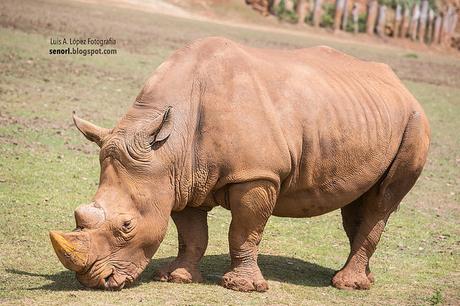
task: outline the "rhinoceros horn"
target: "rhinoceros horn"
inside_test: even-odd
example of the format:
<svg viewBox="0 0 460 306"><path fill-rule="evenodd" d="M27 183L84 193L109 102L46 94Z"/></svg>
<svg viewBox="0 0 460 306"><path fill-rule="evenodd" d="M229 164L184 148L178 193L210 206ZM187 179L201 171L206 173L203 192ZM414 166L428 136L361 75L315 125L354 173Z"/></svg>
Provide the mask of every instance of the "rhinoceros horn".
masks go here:
<svg viewBox="0 0 460 306"><path fill-rule="evenodd" d="M105 212L98 204L93 202L94 203L80 205L74 212L76 223L79 228L94 228L101 224L105 219Z"/></svg>
<svg viewBox="0 0 460 306"><path fill-rule="evenodd" d="M77 272L79 272L83 270L87 264L89 255L89 235L84 232L79 232L63 233L55 231L50 231L50 238L54 249L59 259L64 266L68 269Z"/></svg>

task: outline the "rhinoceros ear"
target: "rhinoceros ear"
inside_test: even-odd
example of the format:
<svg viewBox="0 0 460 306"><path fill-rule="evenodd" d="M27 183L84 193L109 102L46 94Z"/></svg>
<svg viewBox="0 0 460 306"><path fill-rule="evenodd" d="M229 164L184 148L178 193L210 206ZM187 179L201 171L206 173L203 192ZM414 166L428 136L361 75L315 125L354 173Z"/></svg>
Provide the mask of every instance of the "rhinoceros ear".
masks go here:
<svg viewBox="0 0 460 306"><path fill-rule="evenodd" d="M73 120L75 125L82 134L89 140L96 143L100 148L102 145L102 139L107 135L110 133L110 129L102 128L95 125L91 123L76 116L75 112L73 112Z"/></svg>
<svg viewBox="0 0 460 306"><path fill-rule="evenodd" d="M167 140L171 133L173 129L174 124L173 119L173 109L170 105L162 115L155 118L148 131L148 135L150 135L150 142L149 140L151 146L154 150L158 148Z"/></svg>

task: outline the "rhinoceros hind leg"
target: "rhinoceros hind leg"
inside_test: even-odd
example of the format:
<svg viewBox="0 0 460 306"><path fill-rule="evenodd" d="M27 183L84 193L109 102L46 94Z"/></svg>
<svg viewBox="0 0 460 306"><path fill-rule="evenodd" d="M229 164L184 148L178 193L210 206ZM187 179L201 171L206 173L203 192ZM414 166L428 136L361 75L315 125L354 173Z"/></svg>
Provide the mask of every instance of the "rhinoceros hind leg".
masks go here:
<svg viewBox="0 0 460 306"><path fill-rule="evenodd" d="M359 226L361 224L363 216L362 215L362 211L361 207L362 207L363 198L361 197L356 200L350 204L342 208L341 212L342 216L343 226L349 240L350 245L350 249L352 249L353 245L354 238L356 237ZM369 264L367 262L366 271L366 275L371 285L375 280L373 274L370 269ZM363 283L363 287L367 287L364 285L365 281ZM343 279L340 283L344 283Z"/></svg>
<svg viewBox="0 0 460 306"><path fill-rule="evenodd" d="M207 212L199 209L188 207L179 212L173 212L172 215L173 220L176 225L178 233L179 248L178 255L175 260L159 269L155 274L154 279L160 281L166 281L180 283L202 282L202 277L199 268L199 263L205 252L207 246L208 240Z"/></svg>
<svg viewBox="0 0 460 306"><path fill-rule="evenodd" d="M341 289L368 289L374 278L369 269L369 260L375 250L390 214L396 209L403 198L414 185L421 172L426 160L429 143L429 133L425 118L415 111L409 121L405 131L397 154L384 176L367 192L354 202L342 208L343 224L351 245L351 251L347 261L343 268L335 274L332 280L334 286Z"/></svg>
<svg viewBox="0 0 460 306"><path fill-rule="evenodd" d="M263 292L268 290L268 285L261 272L257 264L258 246L261 240L263 230L273 210L277 196L277 188L271 183L267 181L254 181L246 183L235 184L228 188L228 197L232 218L229 234L229 245L231 260L231 265L229 270L224 275L221 282L222 286L233 290L242 291L256 291Z"/></svg>

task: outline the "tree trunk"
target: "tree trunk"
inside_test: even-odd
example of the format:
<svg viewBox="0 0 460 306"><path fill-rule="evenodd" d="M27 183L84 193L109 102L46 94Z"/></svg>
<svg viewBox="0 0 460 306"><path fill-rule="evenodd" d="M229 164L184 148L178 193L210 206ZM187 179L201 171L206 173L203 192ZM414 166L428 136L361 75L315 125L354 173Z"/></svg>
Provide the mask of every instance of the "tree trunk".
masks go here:
<svg viewBox="0 0 460 306"><path fill-rule="evenodd" d="M366 28L366 33L370 35L374 34L374 30L375 26L377 12L378 8L378 4L376 0L369 0L368 5L367 15Z"/></svg>
<svg viewBox="0 0 460 306"><path fill-rule="evenodd" d="M384 30L385 32L386 13L386 6L384 5L380 5L379 8L378 14L377 25L376 30L377 28L377 34L381 37L383 37L385 35Z"/></svg>
<svg viewBox="0 0 460 306"><path fill-rule="evenodd" d="M425 33L427 20L428 16L428 12L429 6L428 0L422 0L421 4L420 19L419 24L418 35L419 41L423 43L425 39Z"/></svg>
<svg viewBox="0 0 460 306"><path fill-rule="evenodd" d="M296 10L298 18L298 24L300 25L304 25L304 21L306 16L307 10L307 4L306 0L298 0Z"/></svg>
<svg viewBox="0 0 460 306"><path fill-rule="evenodd" d="M353 29L354 33L357 34L359 30L359 23L358 25L359 19L359 3L355 2L353 5L352 11Z"/></svg>
<svg viewBox="0 0 460 306"><path fill-rule="evenodd" d="M348 22L348 11L349 13L348 6L348 0L344 0L344 5L342 21L342 30L346 31Z"/></svg>
<svg viewBox="0 0 460 306"><path fill-rule="evenodd" d="M401 24L402 16L402 8L400 4L397 4L395 14L394 30L393 35L394 38L399 37L400 33Z"/></svg>
<svg viewBox="0 0 460 306"><path fill-rule="evenodd" d="M427 33L426 37L427 43L431 43L432 42L433 34L434 16L435 16L434 13L433 9L430 9L428 13L428 24Z"/></svg>
<svg viewBox="0 0 460 306"><path fill-rule="evenodd" d="M433 37L432 42L436 44L439 44L440 42L440 37L442 25L442 17L439 13L435 18L433 34L432 37Z"/></svg>
<svg viewBox="0 0 460 306"><path fill-rule="evenodd" d="M419 3L415 3L413 7L411 20L410 24L410 28L409 30L411 39L415 41L416 39L417 33L417 29L418 23L420 16L420 7Z"/></svg>
<svg viewBox="0 0 460 306"><path fill-rule="evenodd" d="M333 28L335 31L340 30L341 23L343 12L344 2L346 1L342 0L336 0L335 13L334 17L334 21Z"/></svg>
<svg viewBox="0 0 460 306"><path fill-rule="evenodd" d="M322 6L322 0L315 0L314 4L313 21L313 26L315 27L319 27L321 21L322 11L321 4Z"/></svg>
<svg viewBox="0 0 460 306"><path fill-rule="evenodd" d="M408 33L409 23L409 16L410 8L406 5L405 7L404 5L404 10L402 22L400 34L401 37L403 38L407 37Z"/></svg>

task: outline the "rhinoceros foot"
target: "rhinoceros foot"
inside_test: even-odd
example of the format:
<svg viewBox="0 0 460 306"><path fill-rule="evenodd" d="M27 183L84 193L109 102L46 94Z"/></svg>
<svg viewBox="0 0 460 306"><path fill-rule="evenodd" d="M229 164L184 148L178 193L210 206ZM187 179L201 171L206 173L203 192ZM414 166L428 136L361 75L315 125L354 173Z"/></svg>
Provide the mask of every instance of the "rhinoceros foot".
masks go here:
<svg viewBox="0 0 460 306"><path fill-rule="evenodd" d="M154 276L154 280L166 282L183 283L202 282L203 280L202 276L200 272L197 267L193 267L187 266L183 264L175 262L166 265L162 267L156 272Z"/></svg>
<svg viewBox="0 0 460 306"><path fill-rule="evenodd" d="M253 271L256 273L243 273L245 274L240 273L236 270L232 270L224 274L221 281L221 285L226 288L231 289L237 291L247 292L251 291L264 292L268 290L268 283L263 277L260 271Z"/></svg>
<svg viewBox="0 0 460 306"><path fill-rule="evenodd" d="M351 290L358 289L366 289L364 290L370 289L371 283L373 283L374 279L373 275L370 272L367 276L365 272L355 272L350 269L346 268L337 272L334 276L332 280L332 285L339 289Z"/></svg>

